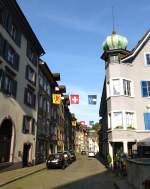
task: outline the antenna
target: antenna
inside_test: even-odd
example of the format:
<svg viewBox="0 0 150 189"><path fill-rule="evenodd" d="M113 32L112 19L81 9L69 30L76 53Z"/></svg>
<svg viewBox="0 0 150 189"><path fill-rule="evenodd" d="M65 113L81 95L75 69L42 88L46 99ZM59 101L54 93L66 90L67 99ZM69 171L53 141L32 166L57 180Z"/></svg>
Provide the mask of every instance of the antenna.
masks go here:
<svg viewBox="0 0 150 189"><path fill-rule="evenodd" d="M114 10L114 6L112 6L112 34L113 34L117 33L115 31L115 21Z"/></svg>

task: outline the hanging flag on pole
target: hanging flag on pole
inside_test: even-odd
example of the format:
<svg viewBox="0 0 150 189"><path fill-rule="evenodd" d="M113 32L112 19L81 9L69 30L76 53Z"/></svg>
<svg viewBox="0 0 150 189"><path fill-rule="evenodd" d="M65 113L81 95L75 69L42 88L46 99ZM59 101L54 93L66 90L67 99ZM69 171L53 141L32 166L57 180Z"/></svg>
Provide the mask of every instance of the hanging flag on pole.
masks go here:
<svg viewBox="0 0 150 189"><path fill-rule="evenodd" d="M76 127L77 123L76 121L72 121L72 126L75 127Z"/></svg>
<svg viewBox="0 0 150 189"><path fill-rule="evenodd" d="M60 104L61 102L61 94L52 94L53 104Z"/></svg>
<svg viewBox="0 0 150 189"><path fill-rule="evenodd" d="M79 104L79 95L75 95L73 94L71 95L70 96L70 100L71 104Z"/></svg>
<svg viewBox="0 0 150 189"><path fill-rule="evenodd" d="M96 105L97 99L97 95L88 95L88 103L94 105Z"/></svg>

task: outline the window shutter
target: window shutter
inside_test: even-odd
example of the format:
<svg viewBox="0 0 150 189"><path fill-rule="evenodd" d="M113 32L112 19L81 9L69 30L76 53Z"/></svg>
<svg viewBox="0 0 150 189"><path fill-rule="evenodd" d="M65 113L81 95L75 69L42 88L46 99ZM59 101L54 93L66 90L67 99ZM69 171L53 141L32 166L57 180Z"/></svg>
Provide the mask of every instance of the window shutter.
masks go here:
<svg viewBox="0 0 150 189"><path fill-rule="evenodd" d="M16 97L17 91L17 81L13 80L12 85L12 93L13 97Z"/></svg>
<svg viewBox="0 0 150 189"><path fill-rule="evenodd" d="M35 132L35 120L36 119L32 118L32 133L34 136Z"/></svg>
<svg viewBox="0 0 150 189"><path fill-rule="evenodd" d="M25 77L27 80L28 78L29 66L27 64L26 68Z"/></svg>
<svg viewBox="0 0 150 189"><path fill-rule="evenodd" d="M150 113L144 113L144 120L145 126L145 130L150 130Z"/></svg>
<svg viewBox="0 0 150 189"><path fill-rule="evenodd" d="M3 70L1 68L0 70L0 90L3 91L4 90L5 80L5 74Z"/></svg>
<svg viewBox="0 0 150 189"><path fill-rule="evenodd" d="M11 32L12 22L12 18L10 14L8 15L7 28L7 29L9 33Z"/></svg>
<svg viewBox="0 0 150 189"><path fill-rule="evenodd" d="M143 97L147 97L148 95L147 85L147 81L141 81L141 87L142 95Z"/></svg>
<svg viewBox="0 0 150 189"><path fill-rule="evenodd" d="M26 116L23 116L23 120L22 129L22 133L26 134L25 133L25 122Z"/></svg>
<svg viewBox="0 0 150 189"><path fill-rule="evenodd" d="M28 41L27 40L27 45L26 54L29 59L30 56L30 46Z"/></svg>
<svg viewBox="0 0 150 189"><path fill-rule="evenodd" d="M24 103L27 104L27 88L25 88L24 93Z"/></svg>
<svg viewBox="0 0 150 189"><path fill-rule="evenodd" d="M3 56L4 46L4 42L5 42L4 38L0 35L0 56Z"/></svg>
<svg viewBox="0 0 150 189"><path fill-rule="evenodd" d="M2 11L1 20L2 21L2 25L6 28L7 28L8 14L8 10L6 10L2 9L5 11Z"/></svg>
<svg viewBox="0 0 150 189"><path fill-rule="evenodd" d="M21 32L17 27L17 29L16 42L19 47L21 46Z"/></svg>
<svg viewBox="0 0 150 189"><path fill-rule="evenodd" d="M36 100L36 95L34 94L32 94L32 107L35 108Z"/></svg>
<svg viewBox="0 0 150 189"><path fill-rule="evenodd" d="M15 55L15 63L14 61L15 65L15 68L18 72L19 68L19 56L16 52Z"/></svg>
<svg viewBox="0 0 150 189"><path fill-rule="evenodd" d="M5 41L4 48L4 58L7 62L8 58L8 54L9 44L8 45L7 41Z"/></svg>

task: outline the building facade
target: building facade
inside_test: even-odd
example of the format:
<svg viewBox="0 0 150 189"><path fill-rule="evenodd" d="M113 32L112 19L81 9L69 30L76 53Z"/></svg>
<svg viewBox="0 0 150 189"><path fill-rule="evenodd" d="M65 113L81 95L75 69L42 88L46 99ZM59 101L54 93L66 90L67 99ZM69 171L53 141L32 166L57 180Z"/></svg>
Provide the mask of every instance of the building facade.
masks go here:
<svg viewBox="0 0 150 189"><path fill-rule="evenodd" d="M86 151L87 153L88 149L88 137L87 130L85 126L84 127L79 125L78 125L75 132L75 148L77 153L81 153L81 151Z"/></svg>
<svg viewBox="0 0 150 189"><path fill-rule="evenodd" d="M150 31L148 31L138 43L136 47L131 51L126 50L127 44L127 39L113 32L111 36L108 36L103 44L104 53L101 58L105 61L105 78L101 101L100 108L101 123L102 127L100 132L101 136L101 140L100 142L102 153L105 157L109 153L112 159L112 164L116 154L118 150L120 150L132 157L135 149L140 156L147 148L147 155L150 151L149 147L150 145L150 123L149 88L150 78L149 80L150 70Z"/></svg>
<svg viewBox="0 0 150 189"><path fill-rule="evenodd" d="M38 74L38 60L41 55L44 54L44 51L26 19L23 14L15 0L1 0L0 3L0 150L0 163L11 162L23 162L23 166L29 163L33 164L35 161L35 147L36 141L37 119L37 110L38 102L37 104L38 84L37 76Z"/></svg>
<svg viewBox="0 0 150 189"><path fill-rule="evenodd" d="M99 139L98 134L96 130L92 130L90 127L87 131L88 143L87 142L88 147L87 148L89 152L94 152L96 155L99 151Z"/></svg>

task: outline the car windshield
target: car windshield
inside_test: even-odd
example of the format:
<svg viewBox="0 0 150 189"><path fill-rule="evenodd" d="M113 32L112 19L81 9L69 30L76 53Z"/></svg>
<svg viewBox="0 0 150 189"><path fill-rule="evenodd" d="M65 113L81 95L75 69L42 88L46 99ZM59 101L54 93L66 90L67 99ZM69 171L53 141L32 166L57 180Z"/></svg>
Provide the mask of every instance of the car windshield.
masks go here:
<svg viewBox="0 0 150 189"><path fill-rule="evenodd" d="M49 156L49 159L58 159L63 155L61 154L53 154Z"/></svg>

